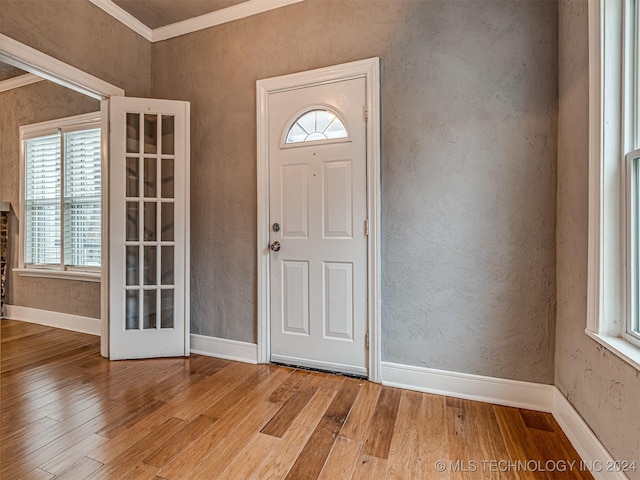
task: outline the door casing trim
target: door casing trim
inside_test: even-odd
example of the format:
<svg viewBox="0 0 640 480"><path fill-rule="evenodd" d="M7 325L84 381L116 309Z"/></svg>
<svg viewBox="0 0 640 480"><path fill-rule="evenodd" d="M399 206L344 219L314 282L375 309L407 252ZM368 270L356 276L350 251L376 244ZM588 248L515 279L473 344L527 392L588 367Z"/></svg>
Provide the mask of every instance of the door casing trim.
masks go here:
<svg viewBox="0 0 640 480"><path fill-rule="evenodd" d="M257 257L258 288L257 349L259 363L270 363L270 292L269 241L269 196L268 102L269 94L357 78L365 78L367 109L363 114L369 116L366 127L367 207L369 226L367 261L367 322L369 348L367 354L368 379L373 382L380 383L381 341L380 209L380 162L381 154L380 131L381 112L380 107L380 58L374 57L368 59L297 73L260 80L256 84L257 106Z"/></svg>

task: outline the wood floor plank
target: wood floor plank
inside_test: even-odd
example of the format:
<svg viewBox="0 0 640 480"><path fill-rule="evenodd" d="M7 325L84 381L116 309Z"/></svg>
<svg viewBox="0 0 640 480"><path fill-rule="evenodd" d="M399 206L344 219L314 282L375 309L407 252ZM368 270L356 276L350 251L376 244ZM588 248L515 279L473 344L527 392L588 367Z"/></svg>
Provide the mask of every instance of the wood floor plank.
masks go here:
<svg viewBox="0 0 640 480"><path fill-rule="evenodd" d="M16 450L7 452L3 451L4 458L20 458L20 462L3 463L2 468L2 478L17 478L70 448L74 447L88 438L95 433L102 423L101 417L95 417L78 425L73 422L59 422L65 424L64 429L55 431L56 435L52 435L43 441L41 439L44 435L40 435ZM34 449L34 445L40 448ZM57 424L54 428L58 428Z"/></svg>
<svg viewBox="0 0 640 480"><path fill-rule="evenodd" d="M150 432L138 442L129 445L129 447L118 455L103 461L105 467L93 475L92 480L109 480L122 477L126 475L141 462L149 453L153 451L183 429L185 425L185 421L171 417L156 429Z"/></svg>
<svg viewBox="0 0 640 480"><path fill-rule="evenodd" d="M549 432L553 432L553 428L548 419L548 415L543 412L540 412L529 410L520 409L519 412L522 419L525 425L529 428L533 428Z"/></svg>
<svg viewBox="0 0 640 480"><path fill-rule="evenodd" d="M316 479L321 471L339 433L352 407L360 387L356 382L347 382L343 386L330 405L289 472L286 478L290 480L297 479Z"/></svg>
<svg viewBox="0 0 640 480"><path fill-rule="evenodd" d="M401 395L401 390L389 387L383 387L380 393L363 446L363 453L370 456L387 459L389 452L391 442Z"/></svg>
<svg viewBox="0 0 640 480"><path fill-rule="evenodd" d="M568 453L570 458L575 459L580 459L579 455L572 444L566 440L566 436L564 432L553 415L549 415L548 419L557 437L561 442L564 450Z"/></svg>
<svg viewBox="0 0 640 480"><path fill-rule="evenodd" d="M312 397L315 391L311 389L295 392L286 402L273 418L265 425L261 432L268 435L281 438L293 422L297 416Z"/></svg>
<svg viewBox="0 0 640 480"><path fill-rule="evenodd" d="M118 480L153 480L161 478L157 476L158 468L144 463L137 463L132 469L121 476Z"/></svg>
<svg viewBox="0 0 640 480"><path fill-rule="evenodd" d="M143 461L147 464L160 468L163 467L177 455L203 434L212 424L214 420L204 415L200 415L186 426L184 429L169 439L146 457Z"/></svg>
<svg viewBox="0 0 640 480"><path fill-rule="evenodd" d="M251 440L247 442L245 447L237 454L235 458L219 476L218 478L231 480L244 479L258 479L256 472L264 460L265 456L278 447L278 445L282 442L281 438L264 434L259 432L255 434Z"/></svg>
<svg viewBox="0 0 640 480"><path fill-rule="evenodd" d="M93 475L104 466L101 463L86 457L83 458L54 478L57 480L81 480L89 478L94 478Z"/></svg>
<svg viewBox="0 0 640 480"><path fill-rule="evenodd" d="M483 448L484 442L477 441L484 433L477 418L478 412L474 410L474 402L464 399L456 399L448 397L446 401L446 412L450 460L447 466L452 479L463 479L472 474L480 475L484 478L495 478L499 473L484 469L487 464L482 461L494 458ZM499 436L499 431L496 427L496 431Z"/></svg>
<svg viewBox="0 0 640 480"><path fill-rule="evenodd" d="M382 387L381 385L369 382L363 382L362 387L355 401L351 412L341 431L341 435L347 438L359 441L363 441L365 437L379 397Z"/></svg>
<svg viewBox="0 0 640 480"><path fill-rule="evenodd" d="M543 460L541 455L532 440L519 412L516 408L500 406L493 406L504 442L511 459L517 461L525 462L530 461L539 461ZM526 480L531 479L549 479L550 477L547 472L533 472L522 469L515 472L518 478Z"/></svg>
<svg viewBox="0 0 640 480"><path fill-rule="evenodd" d="M165 386L162 391L156 393L154 397L157 400L169 402L184 392L191 392L201 382L209 378L209 376L198 373L193 373L186 369L180 370L175 377L177 381L171 386Z"/></svg>
<svg viewBox="0 0 640 480"><path fill-rule="evenodd" d="M446 417L446 397L429 394L424 394L422 399L421 410L417 423L419 443L419 465L418 478L422 480L436 479L441 480L447 480L451 478L448 466L450 465L448 431ZM437 466L437 462L444 462L445 467L442 472Z"/></svg>
<svg viewBox="0 0 640 480"><path fill-rule="evenodd" d="M386 479L388 464L387 460L373 456L362 454L357 463L352 476L352 480L382 480Z"/></svg>
<svg viewBox="0 0 640 480"><path fill-rule="evenodd" d="M351 478L352 474L359 459L362 446L362 442L339 436L336 440L332 449L318 477L318 480L334 480L340 478Z"/></svg>
<svg viewBox="0 0 640 480"><path fill-rule="evenodd" d="M334 400L337 394L335 390L331 389L319 388L306 406L294 421L282 438L280 443L267 455L255 474L256 480L281 480L288 473L320 421L324 417L325 413Z"/></svg>
<svg viewBox="0 0 640 480"><path fill-rule="evenodd" d="M134 445L140 442L146 437L153 432L169 418L170 418L177 408L171 404L167 404L162 407L154 411L127 429L123 431L95 450L91 452L88 456L104 463L108 462L130 448L130 445Z"/></svg>
<svg viewBox="0 0 640 480"><path fill-rule="evenodd" d="M199 355L190 357L185 360L185 368L189 371L196 374L200 374L205 376L209 376L213 375L222 369L234 363L228 360L218 358L208 357Z"/></svg>
<svg viewBox="0 0 640 480"><path fill-rule="evenodd" d="M55 477L51 474L40 469L35 469L23 475L22 480L49 480Z"/></svg>
<svg viewBox="0 0 640 480"><path fill-rule="evenodd" d="M263 365L255 372L251 375L245 378L243 382L229 392L223 397L208 408L204 414L214 418L222 418L226 412L241 402L260 385L268 383L272 374L276 371L272 367Z"/></svg>
<svg viewBox="0 0 640 480"><path fill-rule="evenodd" d="M219 477L224 470L229 466L244 448L250 440L273 416L281 406L264 400L254 411L252 415L239 422L235 428L225 436L221 438L214 450L215 454L209 456L201 462L190 472L189 477L200 480L207 480Z"/></svg>
<svg viewBox="0 0 640 480"><path fill-rule="evenodd" d="M173 398L173 401L181 406L174 416L185 420L191 421L219 401L244 382L247 376L254 373L254 368L250 364L237 363L233 363L221 369L204 380L191 389L178 396ZM213 418L218 418L214 415L208 415Z"/></svg>
<svg viewBox="0 0 640 480"><path fill-rule="evenodd" d="M410 391L403 391L401 395L396 421L396 426L392 438L389 450L387 479L392 480L402 480L410 478L413 479L418 478L419 466L419 429L414 421L420 417L423 395L419 393Z"/></svg>
<svg viewBox="0 0 640 480"><path fill-rule="evenodd" d="M578 480L585 478L580 470L580 460L570 458L570 454L566 451L556 437L555 433L539 429L530 428L529 433L533 442L543 458L554 462L553 465L560 465L567 466L566 471L562 472L550 472L549 476L554 479L567 478Z"/></svg>
<svg viewBox="0 0 640 480"><path fill-rule="evenodd" d="M32 437L37 436L41 433L50 429L60 422L48 417L42 417L27 425L21 428L14 424L11 429L7 423L3 423L2 430L4 432L13 431L9 434L3 434L2 439L2 448L6 449L10 448L12 444L23 444L24 442Z"/></svg>
<svg viewBox="0 0 640 480"><path fill-rule="evenodd" d="M45 471L55 475L59 474L76 463L84 457L90 452L94 450L108 441L108 439L96 434L92 434L77 445L62 452L41 465L40 468Z"/></svg>
<svg viewBox="0 0 640 480"><path fill-rule="evenodd" d="M466 404L468 413L473 420L476 428L476 435L481 436L484 440L480 442L476 441L477 447L475 451L479 461L486 460L505 460L509 458L509 454L505 445L492 404L468 401ZM485 478L497 480L510 480L518 478L517 472L507 469L500 469L487 462L478 464L478 470L480 470Z"/></svg>
<svg viewBox="0 0 640 480"><path fill-rule="evenodd" d="M565 478L587 480L593 480L593 476L581 463L581 458L570 443L565 440L566 438L561 428L551 414L545 413L548 423L551 426L552 432L542 431L539 429L530 429L529 432L534 443L544 459L550 459L555 461L559 461L572 466L564 477Z"/></svg>
<svg viewBox="0 0 640 480"><path fill-rule="evenodd" d="M280 406L266 401L269 396L284 380L292 371L279 367L274 369L260 369L261 375L268 374L260 384L251 391L247 391L244 398L228 408L225 408L224 414L202 435L192 444L188 451L185 451L178 455L160 471L160 475L169 479L180 479L187 478L198 465L203 462L214 452L215 446L245 418L253 415L255 410L260 407L262 403L268 403L277 410Z"/></svg>
<svg viewBox="0 0 640 480"><path fill-rule="evenodd" d="M154 412L167 404L167 403L153 399L152 399L127 410L126 413L115 421L111 422L96 432L98 434L107 438L111 438L115 437L142 419L146 418L149 414Z"/></svg>

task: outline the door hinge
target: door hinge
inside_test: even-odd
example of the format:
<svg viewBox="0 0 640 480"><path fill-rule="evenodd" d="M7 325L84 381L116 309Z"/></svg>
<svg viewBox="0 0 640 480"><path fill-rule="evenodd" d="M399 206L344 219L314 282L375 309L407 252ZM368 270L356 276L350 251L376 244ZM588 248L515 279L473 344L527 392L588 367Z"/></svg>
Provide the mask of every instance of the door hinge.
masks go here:
<svg viewBox="0 0 640 480"><path fill-rule="evenodd" d="M365 122L368 122L368 107L369 106L365 105L363 107L363 117Z"/></svg>
<svg viewBox="0 0 640 480"><path fill-rule="evenodd" d="M369 221L367 218L364 222L364 232L365 236L369 236Z"/></svg>
<svg viewBox="0 0 640 480"><path fill-rule="evenodd" d="M369 347L369 334L367 331L365 334L365 347L368 351Z"/></svg>

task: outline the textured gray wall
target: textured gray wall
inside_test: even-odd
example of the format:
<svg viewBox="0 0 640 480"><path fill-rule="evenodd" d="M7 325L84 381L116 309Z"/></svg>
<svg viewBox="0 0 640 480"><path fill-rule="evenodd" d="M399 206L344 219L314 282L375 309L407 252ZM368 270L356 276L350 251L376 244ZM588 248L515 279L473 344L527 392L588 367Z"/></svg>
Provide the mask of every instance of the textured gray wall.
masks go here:
<svg viewBox="0 0 640 480"><path fill-rule="evenodd" d="M153 45L153 96L192 101L192 332L246 341L256 341L256 180L255 83L258 79L375 56L382 59L383 357L387 361L538 382L552 383L555 318L555 221L557 86L557 3L549 1L356 1L312 0Z"/></svg>
<svg viewBox="0 0 640 480"><path fill-rule="evenodd" d="M127 27L107 14L87 0L0 0L0 32L10 37L126 90L128 96L149 96L151 72L151 44Z"/></svg>
<svg viewBox="0 0 640 480"><path fill-rule="evenodd" d="M19 126L90 112L98 111L100 107L98 101L47 81L0 93L0 109L2 113L0 124L0 199L12 202L13 211L10 217L10 242L9 265L12 269L18 266L19 200L20 151ZM8 279L8 304L23 306L96 318L100 318L100 283L20 277L17 273L11 272Z"/></svg>
<svg viewBox="0 0 640 480"><path fill-rule="evenodd" d="M637 411L640 400L640 373L584 334L587 314L588 191L588 33L587 2L582 0L562 0L559 7L559 94L557 228L557 317L555 383L614 457L619 460L640 461L640 416ZM629 479L640 480L640 472L628 472Z"/></svg>

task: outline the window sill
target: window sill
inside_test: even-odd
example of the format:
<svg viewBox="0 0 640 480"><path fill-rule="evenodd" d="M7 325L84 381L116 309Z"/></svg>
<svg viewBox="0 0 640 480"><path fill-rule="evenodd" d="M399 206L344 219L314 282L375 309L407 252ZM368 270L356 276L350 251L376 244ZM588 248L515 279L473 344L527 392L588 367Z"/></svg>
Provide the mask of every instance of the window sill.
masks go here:
<svg viewBox="0 0 640 480"><path fill-rule="evenodd" d="M101 283L101 273L92 271L92 272L73 270L60 270L31 268L17 268L12 270L17 272L20 276L70 280L92 282Z"/></svg>
<svg viewBox="0 0 640 480"><path fill-rule="evenodd" d="M585 329L585 333L594 340L606 348L611 352L632 366L637 370L640 371L640 349L634 345L619 337L614 337L597 334L588 329Z"/></svg>

